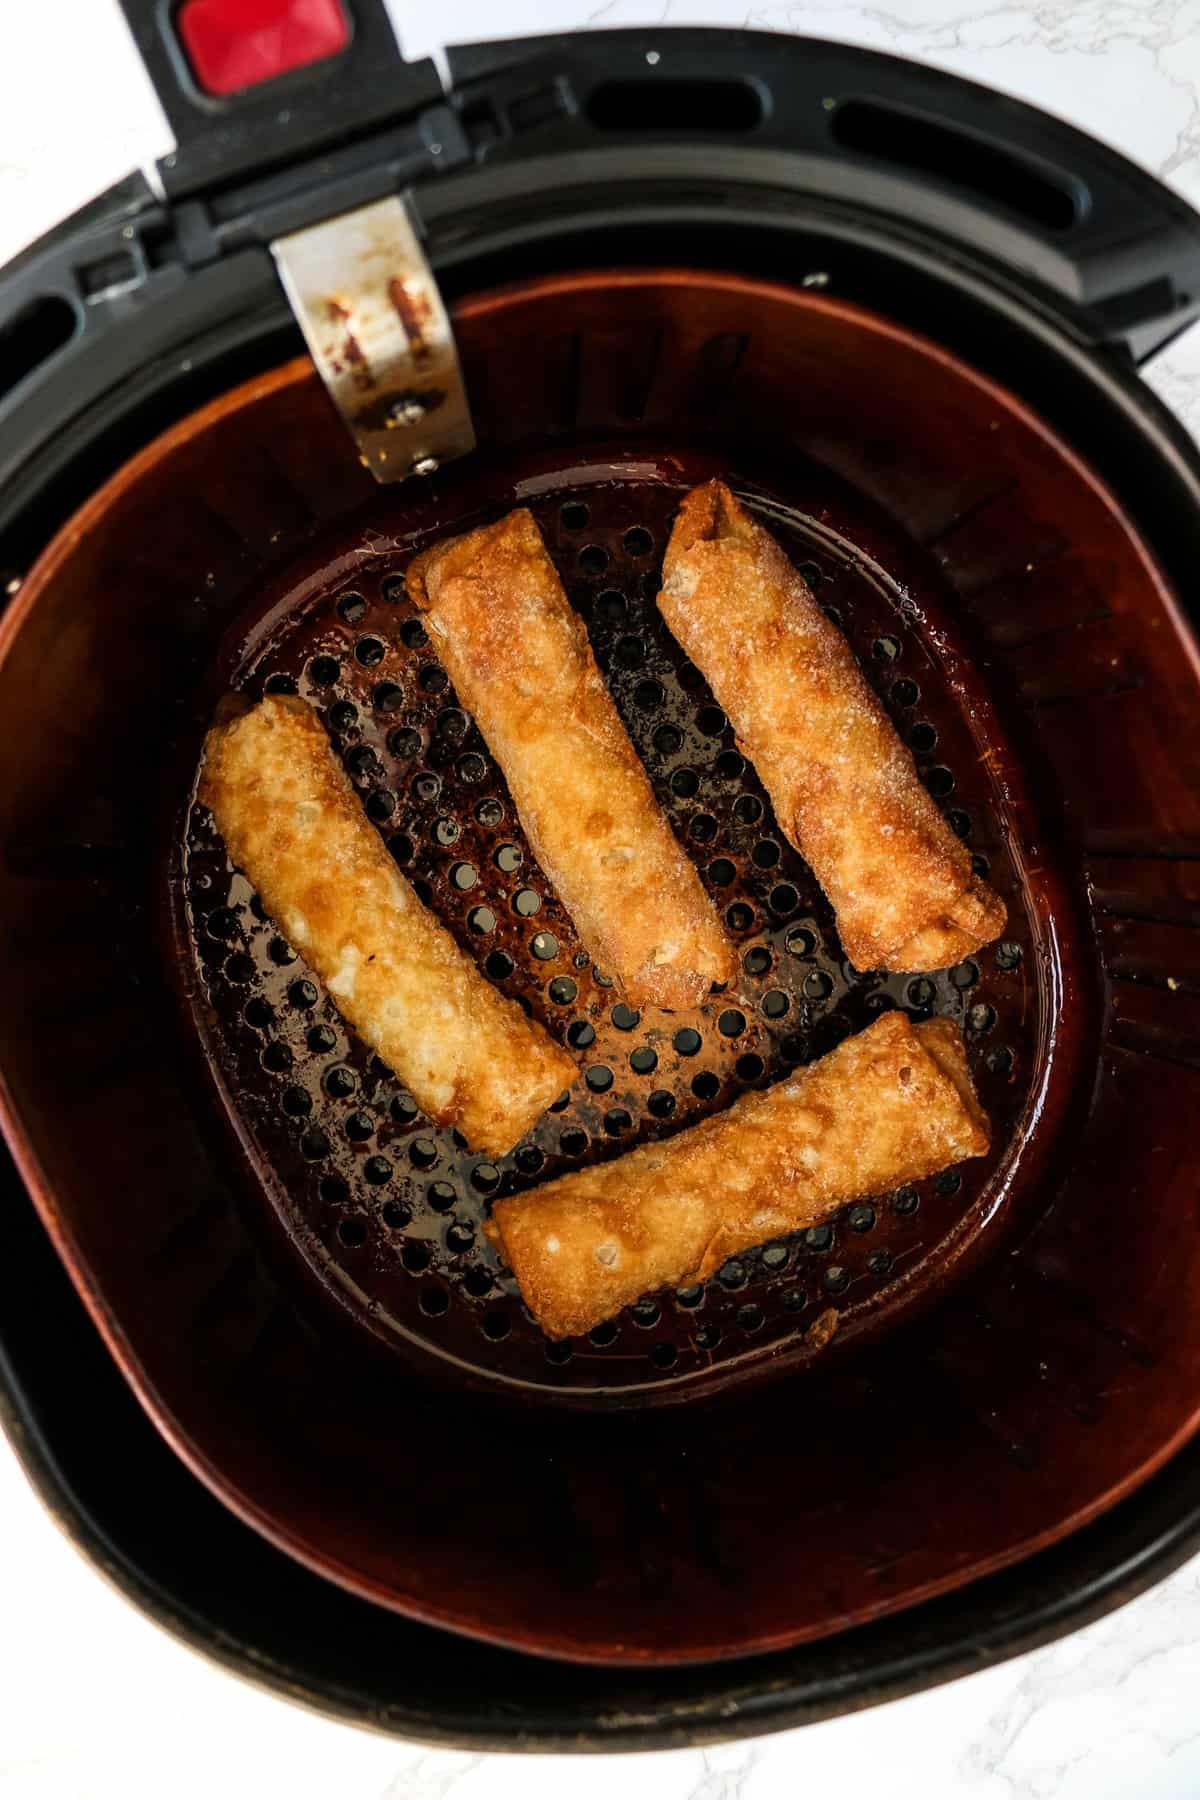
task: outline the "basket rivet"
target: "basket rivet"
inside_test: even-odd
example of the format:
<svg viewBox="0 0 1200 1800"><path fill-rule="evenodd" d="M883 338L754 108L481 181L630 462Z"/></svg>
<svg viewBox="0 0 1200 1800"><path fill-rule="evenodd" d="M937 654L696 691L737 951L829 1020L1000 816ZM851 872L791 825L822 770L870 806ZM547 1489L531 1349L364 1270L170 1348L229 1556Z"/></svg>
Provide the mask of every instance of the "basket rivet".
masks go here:
<svg viewBox="0 0 1200 1800"><path fill-rule="evenodd" d="M436 472L439 466L438 458L430 456L423 456L415 460L411 466L411 473L420 476L426 476Z"/></svg>
<svg viewBox="0 0 1200 1800"><path fill-rule="evenodd" d="M396 402L391 409L391 418L394 423L400 425L413 425L425 416L427 408L424 402L420 398L410 395Z"/></svg>

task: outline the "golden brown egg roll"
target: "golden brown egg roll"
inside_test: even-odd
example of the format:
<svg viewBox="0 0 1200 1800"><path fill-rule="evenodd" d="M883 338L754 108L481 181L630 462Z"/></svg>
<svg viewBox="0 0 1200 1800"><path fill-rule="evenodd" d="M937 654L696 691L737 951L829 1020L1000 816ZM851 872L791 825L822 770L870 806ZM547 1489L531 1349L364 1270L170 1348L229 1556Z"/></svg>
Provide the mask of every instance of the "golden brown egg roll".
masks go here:
<svg viewBox="0 0 1200 1800"><path fill-rule="evenodd" d="M972 1088L961 1036L953 1023L938 1018L914 1027L905 1014L892 1010L824 1057L766 1091L747 1094L727 1110L664 1142L639 1147L621 1158L570 1174L495 1204L490 1229L544 1333L555 1339L585 1332L652 1289L702 1280L730 1256L769 1239L812 1225L844 1203L921 1178L989 1149L989 1125Z"/></svg>
<svg viewBox="0 0 1200 1800"><path fill-rule="evenodd" d="M953 964L999 935L1007 917L1002 899L973 872L970 856L919 779L913 760L863 676L843 635L828 619L778 544L720 481L692 489L682 504L667 550L658 605L672 632L709 682L771 798L780 827L809 863L834 907L841 942L850 961L860 969L928 970Z"/></svg>
<svg viewBox="0 0 1200 1800"><path fill-rule="evenodd" d="M673 1009L695 1006L735 973L735 957L695 870L664 817L592 654L584 624L570 606L532 515L521 508L494 524L438 545L413 561L407 584L465 707L471 710L506 779L529 843L597 965L617 982L630 1003Z"/></svg>
<svg viewBox="0 0 1200 1800"><path fill-rule="evenodd" d="M206 741L199 797L211 810L234 863L248 876L278 927L323 981L347 1021L409 1087L419 1106L434 1122L459 1129L471 1146L497 1156L510 1150L577 1074L573 1059L513 1001L497 993L414 892L393 861L342 769L317 716L303 699L270 695L238 719L212 728Z"/></svg>

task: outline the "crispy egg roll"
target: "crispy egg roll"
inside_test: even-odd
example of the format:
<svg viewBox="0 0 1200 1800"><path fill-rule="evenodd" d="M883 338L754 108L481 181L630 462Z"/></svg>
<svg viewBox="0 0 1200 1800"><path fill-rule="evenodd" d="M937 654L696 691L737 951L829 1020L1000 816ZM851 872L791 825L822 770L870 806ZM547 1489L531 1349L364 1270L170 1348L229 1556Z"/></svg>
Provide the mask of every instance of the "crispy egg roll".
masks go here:
<svg viewBox="0 0 1200 1800"><path fill-rule="evenodd" d="M826 1056L766 1091L747 1094L728 1109L662 1143L640 1146L621 1158L565 1176L495 1204L490 1232L516 1276L523 1296L547 1336L559 1338L585 1332L652 1289L702 1280L732 1254L816 1223L844 1203L921 1178L989 1149L989 1124L972 1088L961 1036L952 1022L937 1018L914 1027L905 1014L891 1010Z"/></svg>
<svg viewBox="0 0 1200 1800"><path fill-rule="evenodd" d="M573 1059L513 1002L497 992L414 893L366 815L313 710L299 698L271 695L230 723L215 725L206 740L199 796L211 810L231 858L258 890L265 909L321 978L347 1021L408 1086L421 1109L438 1124L457 1127L473 1147L497 1156L508 1151L577 1075Z"/></svg>
<svg viewBox="0 0 1200 1800"><path fill-rule="evenodd" d="M720 481L711 481L685 496L666 553L659 607L671 631L705 676L770 796L780 827L809 863L834 907L842 946L859 969L929 970L953 964L999 935L1007 917L1002 899L972 869L971 857L918 777L913 760L859 669L848 645L776 542Z"/></svg>
<svg viewBox="0 0 1200 1800"><path fill-rule="evenodd" d="M435 546L412 563L407 582L464 706L471 710L506 779L529 843L597 965L614 979L632 1004L677 1009L695 1006L735 973L734 955L692 864L666 821L594 659L585 627L569 604L532 514L521 508L492 525Z"/></svg>

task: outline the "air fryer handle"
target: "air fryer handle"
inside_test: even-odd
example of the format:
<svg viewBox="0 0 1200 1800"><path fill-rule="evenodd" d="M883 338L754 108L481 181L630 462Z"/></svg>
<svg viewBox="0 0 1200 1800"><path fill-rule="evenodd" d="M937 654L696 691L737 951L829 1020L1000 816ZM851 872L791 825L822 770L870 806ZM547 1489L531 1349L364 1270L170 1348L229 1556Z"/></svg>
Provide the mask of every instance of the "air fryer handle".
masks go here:
<svg viewBox="0 0 1200 1800"><path fill-rule="evenodd" d="M692 142L724 147L719 167L735 205L737 179L754 151L758 178L775 168L776 180L831 204L888 216L897 231L933 236L949 248L1001 269L1027 293L1037 289L1072 315L1085 334L1144 361L1200 313L1200 218L1161 183L1092 138L1032 107L924 66L842 45L760 32L664 30L593 33L451 49L448 62L465 118L486 94L498 118L493 158L599 141L630 147L630 173L636 172L638 148ZM552 91L560 101L555 127L522 133L512 114L545 121Z"/></svg>
<svg viewBox="0 0 1200 1800"><path fill-rule="evenodd" d="M159 166L167 196L174 201L263 174L330 144L364 134L384 121L440 101L443 89L433 61L404 62L384 0L327 0L323 18L333 35L315 36L302 18L291 21L291 48L311 57L273 78L252 79L270 67L255 51L252 26L246 25L246 42L239 46L236 33L247 15L243 0L119 0L133 38L177 141L176 149ZM274 41L287 45L287 30L280 25ZM218 47L201 56L205 43Z"/></svg>

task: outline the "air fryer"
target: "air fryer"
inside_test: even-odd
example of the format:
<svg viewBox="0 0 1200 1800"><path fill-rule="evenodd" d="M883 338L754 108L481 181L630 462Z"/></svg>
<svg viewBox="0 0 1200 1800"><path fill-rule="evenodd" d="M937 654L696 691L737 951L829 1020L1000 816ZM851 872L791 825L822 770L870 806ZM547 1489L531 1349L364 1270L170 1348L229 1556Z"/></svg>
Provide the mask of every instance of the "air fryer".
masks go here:
<svg viewBox="0 0 1200 1800"><path fill-rule="evenodd" d="M554 1724L528 1713L531 1742L591 1721L596 1743L677 1739L690 1692L701 1737L732 1693L729 1730L789 1721L893 1682L897 1646L944 1637L910 1682L954 1668L963 1607L990 1609L989 1656L1042 1632L1037 1569L1085 1544L1106 1574L1066 1574L1057 1623L1119 1596L1129 1553L1114 1547L1159 1468L1187 1466L1200 1360L1190 1114L1196 1077L1200 670L1187 605L1200 499L1195 451L1135 373L1198 309L1200 221L1149 177L1062 124L952 78L839 46L742 32L616 32L451 50L450 83L399 58L382 11L359 0L320 57L255 84L203 31L213 7L125 4L178 140L158 196L133 177L17 260L0 283L0 566L4 567L0 1051L7 1135L28 1194L112 1358L188 1471L206 1542L270 1540L273 1574L253 1596L265 1646L305 1583L374 1625L524 1669L543 1657L584 1673ZM997 1139L986 1162L851 1207L564 1345L546 1343L483 1231L491 1198L689 1125L895 1007L958 1020ZM778 533L851 643L938 799L1009 907L1002 941L932 978L866 976L847 965L814 878L783 837L712 696L656 620L656 571L680 494L713 473L729 479ZM681 1034L620 1004L534 864L500 776L403 595L413 551L520 503L533 509L661 801L719 905L742 962L738 1000ZM490 975L579 1053L582 1079L512 1156L492 1164L428 1125L262 913L191 792L203 729L226 688L304 693L319 709L393 855ZM435 1687L421 1716L388 1709L352 1654L291 1677L321 1701L430 1735L493 1743L505 1733ZM79 1418L30 1373L29 1325L13 1313L9 1406L87 1478ZM601 1691L649 1693L641 1729L607 1731ZM44 1359L72 1303L61 1281L39 1332ZM1171 1529L1186 1540L1195 1506L1181 1477ZM123 1424L131 1471L161 1454ZM97 1367L96 1390L125 1419L124 1390ZM110 1507L110 1539L151 1545Z"/></svg>

